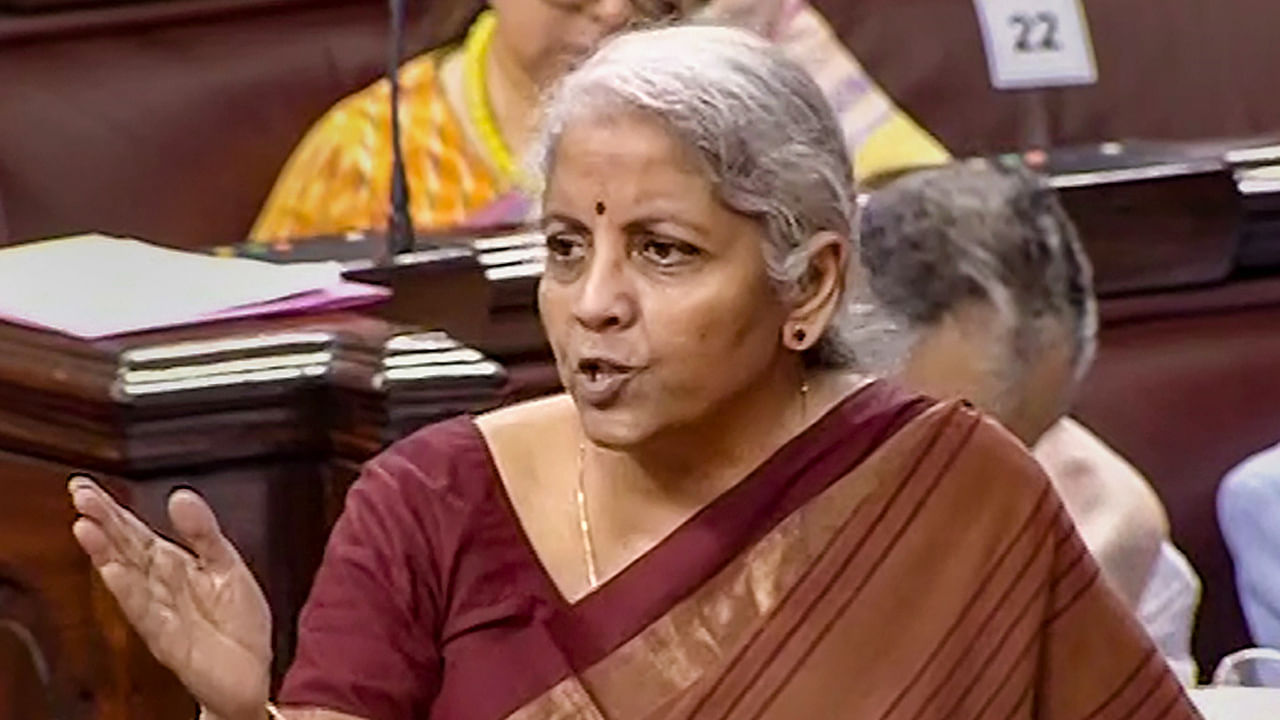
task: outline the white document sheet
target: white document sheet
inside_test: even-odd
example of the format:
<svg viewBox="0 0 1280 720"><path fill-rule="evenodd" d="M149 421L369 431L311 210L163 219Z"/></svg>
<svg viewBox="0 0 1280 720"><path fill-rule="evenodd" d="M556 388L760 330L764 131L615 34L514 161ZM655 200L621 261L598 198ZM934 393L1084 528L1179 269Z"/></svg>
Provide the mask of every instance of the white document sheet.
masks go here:
<svg viewBox="0 0 1280 720"><path fill-rule="evenodd" d="M339 264L331 262L282 265L249 259L217 257L165 248L135 240L95 234L37 242L0 249L0 320L50 329L85 338L92 338L203 321L230 310L344 286Z"/></svg>

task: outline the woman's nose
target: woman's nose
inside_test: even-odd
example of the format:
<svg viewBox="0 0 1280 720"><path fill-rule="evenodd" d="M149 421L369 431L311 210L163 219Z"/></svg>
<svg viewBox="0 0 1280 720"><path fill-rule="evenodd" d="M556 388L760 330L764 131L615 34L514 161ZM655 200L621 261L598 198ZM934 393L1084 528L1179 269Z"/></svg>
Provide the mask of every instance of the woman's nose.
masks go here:
<svg viewBox="0 0 1280 720"><path fill-rule="evenodd" d="M631 283L626 273L625 258L621 253L597 246L598 249L591 254L584 274L580 279L577 293L573 307L573 314L578 323L589 330L596 331L628 327L634 322L637 315L636 300Z"/></svg>

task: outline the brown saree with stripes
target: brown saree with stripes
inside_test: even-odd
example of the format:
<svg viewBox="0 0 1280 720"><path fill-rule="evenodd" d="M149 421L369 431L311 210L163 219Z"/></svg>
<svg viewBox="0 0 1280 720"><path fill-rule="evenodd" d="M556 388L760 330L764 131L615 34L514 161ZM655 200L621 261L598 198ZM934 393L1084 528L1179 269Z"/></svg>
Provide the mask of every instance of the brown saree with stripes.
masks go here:
<svg viewBox="0 0 1280 720"><path fill-rule="evenodd" d="M434 563L451 562L447 588L418 588L419 594L441 593L429 633L403 626L385 632L424 638L429 647L406 652L382 636L382 620L361 614L332 584L358 575L336 571L332 543L301 629L299 657L283 696L291 704L327 707L374 720L420 717L479 720L779 720L830 718L914 720L968 719L1155 720L1199 717L1143 631L1105 585L1046 478L1011 436L960 404L932 405L877 383L845 401L634 565L576 604L560 599L519 534L486 537L486 542L515 543L509 554L488 558L505 569L495 575L467 568L451 548L433 547ZM501 609L483 609L463 586L503 582L481 593ZM511 522L510 508L497 496L494 522ZM393 677L350 669L367 654L367 661ZM386 658L393 655L415 659L408 675ZM350 527L336 531L338 543L352 542Z"/></svg>

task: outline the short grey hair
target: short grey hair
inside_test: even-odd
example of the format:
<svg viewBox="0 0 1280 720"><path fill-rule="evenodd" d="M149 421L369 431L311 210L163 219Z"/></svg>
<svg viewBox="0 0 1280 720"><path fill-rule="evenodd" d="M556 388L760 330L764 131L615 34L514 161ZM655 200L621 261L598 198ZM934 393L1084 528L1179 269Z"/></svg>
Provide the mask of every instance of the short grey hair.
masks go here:
<svg viewBox="0 0 1280 720"><path fill-rule="evenodd" d="M761 222L768 240L763 254L771 277L784 297L795 297L809 275L809 240L818 232L831 231L850 243L847 258L856 265L856 208L851 161L837 120L825 97L808 73L754 34L742 30L707 25L685 25L632 32L618 36L563 79L548 99L537 157L543 177L550 176L559 139L571 121L633 111L655 118L686 146L697 151L719 198L728 208ZM858 303L841 302L841 309L805 360L814 365L840 366L853 364ZM845 291L863 286L846 271Z"/></svg>
<svg viewBox="0 0 1280 720"><path fill-rule="evenodd" d="M873 293L887 311L910 331L927 330L970 301L985 301L995 308L1010 335L1015 362L1023 367L1044 349L1043 344L1058 340L1047 332L1068 332L1077 381L1088 369L1096 347L1097 313L1091 266L1074 226L1047 181L1017 165L1008 166L984 160L972 160L913 172L872 193L865 204L862 220L861 253Z"/></svg>

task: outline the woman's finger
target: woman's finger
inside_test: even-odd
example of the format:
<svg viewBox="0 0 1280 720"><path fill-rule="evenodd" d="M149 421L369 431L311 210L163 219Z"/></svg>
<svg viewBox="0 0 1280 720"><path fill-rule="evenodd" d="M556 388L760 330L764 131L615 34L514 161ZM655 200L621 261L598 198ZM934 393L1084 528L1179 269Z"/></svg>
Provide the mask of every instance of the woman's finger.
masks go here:
<svg viewBox="0 0 1280 720"><path fill-rule="evenodd" d="M168 506L170 520L178 536L196 555L200 565L216 572L227 571L234 567L238 556L234 548L221 532L216 516L203 498L191 490L181 489L170 495Z"/></svg>
<svg viewBox="0 0 1280 720"><path fill-rule="evenodd" d="M113 544L103 531L97 522L87 517L83 517L76 520L72 527L72 532L77 541L89 557L94 568L101 568L110 562L117 561L118 557Z"/></svg>
<svg viewBox="0 0 1280 720"><path fill-rule="evenodd" d="M145 566L148 562L147 554L158 537L149 527L130 512L121 506L103 489L95 482L85 476L75 476L68 482L73 504L78 512L93 521L114 547L119 560Z"/></svg>
<svg viewBox="0 0 1280 720"><path fill-rule="evenodd" d="M71 477L68 486L68 491L73 505L77 512L96 521L100 524L106 519L108 512L97 484L91 480L82 476Z"/></svg>
<svg viewBox="0 0 1280 720"><path fill-rule="evenodd" d="M73 477L69 482L68 489L74 509L81 516L72 526L73 533L96 567L100 568L108 562L124 560L116 534L111 529L113 516L108 504L113 502L93 481L83 477Z"/></svg>

